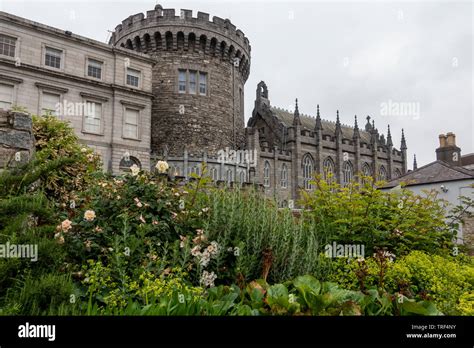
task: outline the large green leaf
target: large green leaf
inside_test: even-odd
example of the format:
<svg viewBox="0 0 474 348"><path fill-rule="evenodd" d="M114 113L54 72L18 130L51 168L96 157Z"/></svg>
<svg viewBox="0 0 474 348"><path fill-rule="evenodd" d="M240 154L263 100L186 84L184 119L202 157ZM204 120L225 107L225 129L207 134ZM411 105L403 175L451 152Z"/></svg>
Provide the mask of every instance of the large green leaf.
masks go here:
<svg viewBox="0 0 474 348"><path fill-rule="evenodd" d="M280 312L284 309L287 310L290 304L289 299L288 289L282 284L277 284L272 286L268 289L267 298L267 302L270 307L275 311Z"/></svg>
<svg viewBox="0 0 474 348"><path fill-rule="evenodd" d="M413 300L405 299L400 305L401 313L399 314L406 315L444 315L436 307L434 303L428 301L424 301L416 302Z"/></svg>

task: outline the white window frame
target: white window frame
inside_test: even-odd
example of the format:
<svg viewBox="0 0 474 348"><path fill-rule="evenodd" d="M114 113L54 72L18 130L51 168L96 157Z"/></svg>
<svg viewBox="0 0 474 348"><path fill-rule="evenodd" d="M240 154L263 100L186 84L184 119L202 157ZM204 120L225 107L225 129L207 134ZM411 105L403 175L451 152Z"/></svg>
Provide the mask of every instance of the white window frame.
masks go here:
<svg viewBox="0 0 474 348"><path fill-rule="evenodd" d="M125 85L129 87L134 88L140 89L141 88L142 74L141 70L135 68L129 67L126 68L125 77ZM138 83L136 86L128 83L128 77L129 75L138 79ZM129 74L129 72L134 73L136 73L136 75Z"/></svg>
<svg viewBox="0 0 474 348"><path fill-rule="evenodd" d="M5 109L1 107L1 104L0 105L0 110L9 110L15 105L16 91L16 86L13 84L0 82L0 86L6 86L7 88L11 88L11 96L10 107ZM0 103L3 103L7 104L8 102L9 101L1 100L0 99Z"/></svg>
<svg viewBox="0 0 474 348"><path fill-rule="evenodd" d="M58 96L58 103L61 104L62 102L62 94L56 91L46 90L41 90L40 93L41 96L40 101L40 114L41 116L46 115L46 111L50 110L54 111L50 114L58 118L60 118L62 115L57 114L57 109L48 109L44 108L44 95L46 94Z"/></svg>
<svg viewBox="0 0 474 348"><path fill-rule="evenodd" d="M104 78L105 67L105 63L103 60L92 57L86 57L85 74L86 77L89 78L96 80L102 81ZM89 69L90 63L98 63L99 66L100 64L101 75L100 73L100 78L98 77L93 76L89 75Z"/></svg>
<svg viewBox="0 0 474 348"><path fill-rule="evenodd" d="M8 55L0 53L0 55L3 59L5 57L9 59L15 59L17 56L18 49L19 43L19 38L9 34L5 33L0 33L0 36L3 36L7 38L12 39L15 41L14 45L14 49L13 56Z"/></svg>
<svg viewBox="0 0 474 348"><path fill-rule="evenodd" d="M92 134L99 135L103 135L104 123L104 111L105 107L103 102L91 99L85 99L84 102L83 118L82 127L82 133ZM99 128L98 131L87 129L87 122L86 122L89 115L86 114L86 111L88 111L87 103L92 103L100 106ZM93 119L97 119L95 114Z"/></svg>
<svg viewBox="0 0 474 348"><path fill-rule="evenodd" d="M122 137L125 139L138 140L139 140L140 136L140 126L141 110L137 108L135 108L131 106L125 106L124 108ZM131 125L131 123L127 123L126 118L127 120L127 110L137 111L137 123L136 125L137 129L136 133L136 137L128 136L130 135L125 135L125 130L127 126L127 125Z"/></svg>
<svg viewBox="0 0 474 348"><path fill-rule="evenodd" d="M59 48L48 44L44 44L43 47L42 62L42 66L49 69L62 71L63 69L64 71L64 61L65 53L64 49ZM55 67L46 64L46 57L48 50L49 49L54 50L60 52L60 57L59 55L60 62L59 67Z"/></svg>

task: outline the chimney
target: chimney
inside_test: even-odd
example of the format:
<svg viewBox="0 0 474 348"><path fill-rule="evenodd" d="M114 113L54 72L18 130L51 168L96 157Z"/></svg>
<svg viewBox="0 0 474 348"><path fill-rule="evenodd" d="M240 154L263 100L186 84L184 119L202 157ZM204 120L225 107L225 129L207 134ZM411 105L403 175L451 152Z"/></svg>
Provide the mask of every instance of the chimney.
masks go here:
<svg viewBox="0 0 474 348"><path fill-rule="evenodd" d="M440 148L445 147L447 144L447 139L446 135L442 134L440 134L439 137Z"/></svg>
<svg viewBox="0 0 474 348"><path fill-rule="evenodd" d="M456 146L455 134L449 131L446 135L442 134L439 135L439 140L440 146L436 150L436 156L437 160L443 161L449 164L457 166L461 166L461 149Z"/></svg>
<svg viewBox="0 0 474 348"><path fill-rule="evenodd" d="M446 134L447 140L447 146L456 146L455 139L455 134L451 132L450 132Z"/></svg>

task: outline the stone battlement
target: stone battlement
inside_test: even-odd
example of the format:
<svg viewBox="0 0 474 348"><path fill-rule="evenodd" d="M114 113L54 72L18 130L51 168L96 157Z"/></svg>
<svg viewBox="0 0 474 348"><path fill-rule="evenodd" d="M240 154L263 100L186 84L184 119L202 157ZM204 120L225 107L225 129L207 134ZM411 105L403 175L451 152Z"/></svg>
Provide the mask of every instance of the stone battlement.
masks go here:
<svg viewBox="0 0 474 348"><path fill-rule="evenodd" d="M182 28L190 25L201 29L219 33L223 36L231 40L236 44L240 45L242 49L244 49L249 57L250 49L249 41L241 30L236 28L229 19L225 19L215 16L210 21L210 15L202 12L197 12L197 17L193 17L193 10L181 9L177 16L175 9L163 9L161 5L157 5L154 10L147 11L146 16L142 13L135 14L130 16L124 20L116 27L112 37L109 42L114 45L124 37L133 32L152 26L158 26L162 27L169 26L178 26Z"/></svg>

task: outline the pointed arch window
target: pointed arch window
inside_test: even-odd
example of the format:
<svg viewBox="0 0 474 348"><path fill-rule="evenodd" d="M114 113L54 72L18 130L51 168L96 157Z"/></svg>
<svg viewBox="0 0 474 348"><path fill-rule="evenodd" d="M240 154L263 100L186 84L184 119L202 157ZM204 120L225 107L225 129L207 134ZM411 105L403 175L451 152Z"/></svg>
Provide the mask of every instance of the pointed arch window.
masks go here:
<svg viewBox="0 0 474 348"><path fill-rule="evenodd" d="M196 165L188 167L188 176L189 176L193 173L199 176L200 176L201 169L199 165Z"/></svg>
<svg viewBox="0 0 474 348"><path fill-rule="evenodd" d="M303 174L303 183L304 189L309 190L313 189L313 184L312 186L311 181L313 176L314 166L314 162L310 154L305 154L303 158L302 164Z"/></svg>
<svg viewBox="0 0 474 348"><path fill-rule="evenodd" d="M324 160L323 165L323 172L324 180L329 183L333 183L335 179L335 166L333 161L331 157L328 157Z"/></svg>
<svg viewBox="0 0 474 348"><path fill-rule="evenodd" d="M343 165L343 185L344 187L350 184L353 179L354 173L353 166L351 162L349 161L345 161Z"/></svg>
<svg viewBox="0 0 474 348"><path fill-rule="evenodd" d="M385 167L382 165L381 165L378 172L377 180L380 181L385 181L387 178L387 173Z"/></svg>
<svg viewBox="0 0 474 348"><path fill-rule="evenodd" d="M281 177L280 184L281 188L282 188L286 189L288 186L288 172L287 167L285 163L283 163L281 170Z"/></svg>
<svg viewBox="0 0 474 348"><path fill-rule="evenodd" d="M270 187L270 165L268 161L265 161L264 168L264 174L263 183L265 187Z"/></svg>
<svg viewBox="0 0 474 348"><path fill-rule="evenodd" d="M226 173L226 180L229 185L230 185L230 183L234 181L233 175L233 171L232 169L228 169Z"/></svg>
<svg viewBox="0 0 474 348"><path fill-rule="evenodd" d="M401 172L398 168L396 169L395 170L395 178L397 178L401 176L402 176Z"/></svg>
<svg viewBox="0 0 474 348"><path fill-rule="evenodd" d="M218 181L219 179L218 175L218 171L217 168L213 167L212 167L210 171L210 176L213 181Z"/></svg>
<svg viewBox="0 0 474 348"><path fill-rule="evenodd" d="M239 177L239 181L241 184L246 182L246 174L244 170L242 170L241 172L240 170Z"/></svg>

